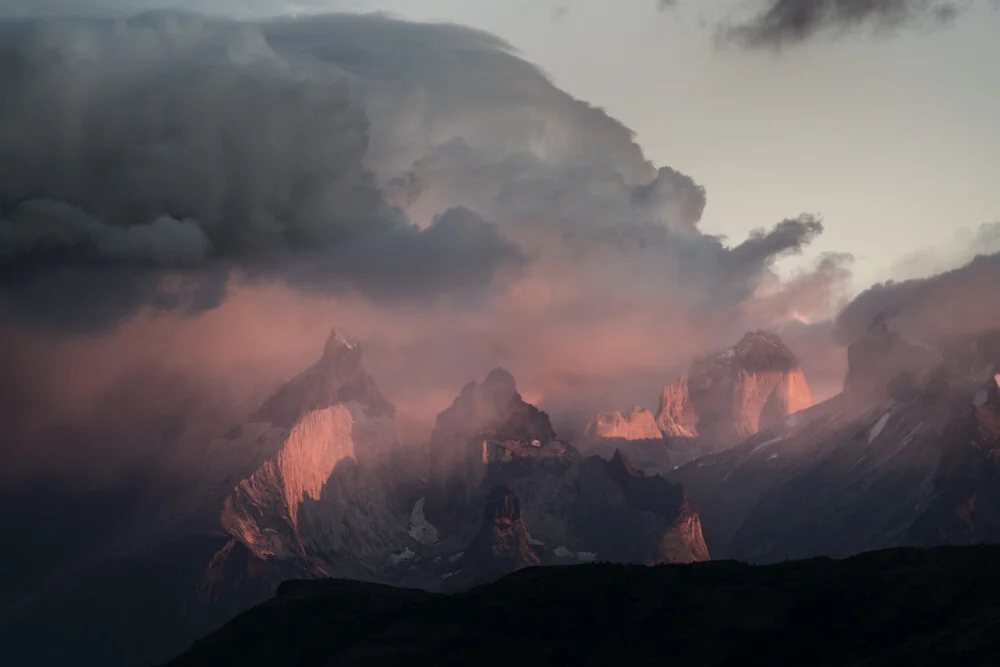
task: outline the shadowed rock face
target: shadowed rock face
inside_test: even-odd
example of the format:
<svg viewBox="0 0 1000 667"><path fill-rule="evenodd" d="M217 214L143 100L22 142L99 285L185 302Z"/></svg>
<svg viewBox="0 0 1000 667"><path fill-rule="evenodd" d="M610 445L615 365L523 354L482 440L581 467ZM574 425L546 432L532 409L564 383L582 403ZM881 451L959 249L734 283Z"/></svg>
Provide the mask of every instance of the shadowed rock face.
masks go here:
<svg viewBox="0 0 1000 667"><path fill-rule="evenodd" d="M618 452L610 462L597 457L585 458L570 444L557 439L546 415L523 401L505 373L494 371L483 385L468 384L453 405L440 415L431 444L432 471L428 494L427 517L445 537L467 545L459 572L448 573L449 583L468 582L470 571L481 572L482 554L495 551L483 545L507 544L498 534L521 536L512 543L516 557L501 559L509 569L531 559L521 547L528 538L541 563L593 558L632 563L694 561L708 558L697 514L686 501L682 488L660 477L645 477ZM509 530L505 527L509 511L520 517ZM498 514L489 509L485 522L479 518L483 507L504 509Z"/></svg>
<svg viewBox="0 0 1000 667"><path fill-rule="evenodd" d="M788 415L812 405L812 397L798 361L776 334L764 331L747 333L739 343L723 352L698 360L692 364L689 373L663 390L656 422L665 436L696 437L702 438L704 448L717 450L732 446L761 429L778 422Z"/></svg>
<svg viewBox="0 0 1000 667"><path fill-rule="evenodd" d="M525 526L520 500L511 490L503 486L498 486L489 493L485 502L482 525L477 535L465 550L458 564L464 578L471 582L489 581L519 569L540 564L540 560L533 547L531 538Z"/></svg>
<svg viewBox="0 0 1000 667"><path fill-rule="evenodd" d="M862 400L880 400L908 390L915 383L922 381L930 371L941 363L943 357L935 350L909 342L900 334L891 330L886 317L878 317L864 336L848 347L848 374L845 380L844 391Z"/></svg>
<svg viewBox="0 0 1000 667"><path fill-rule="evenodd" d="M951 341L937 352L909 343L879 324L854 346L850 381L844 393L757 434L734 449L694 461L669 475L684 485L701 509L706 527L706 539L714 555L764 562L817 555L845 556L868 550L900 545L964 544L1000 541L1000 466L996 453L1000 446L1000 391L994 376L1000 365L1000 348L984 340ZM929 357L939 361L928 371Z"/></svg>

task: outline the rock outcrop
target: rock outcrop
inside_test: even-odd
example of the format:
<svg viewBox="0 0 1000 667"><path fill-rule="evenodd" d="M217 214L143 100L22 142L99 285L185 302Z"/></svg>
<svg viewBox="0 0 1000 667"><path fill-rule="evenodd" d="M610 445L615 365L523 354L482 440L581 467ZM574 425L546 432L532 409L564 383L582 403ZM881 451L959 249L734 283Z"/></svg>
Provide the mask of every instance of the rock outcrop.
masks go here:
<svg viewBox="0 0 1000 667"><path fill-rule="evenodd" d="M761 429L780 422L787 416L812 405L812 397L802 370L794 355L774 332L748 332L736 346L693 362L688 373L663 390L656 420L659 428L666 437L699 437L704 448L718 450L733 446Z"/></svg>
<svg viewBox="0 0 1000 667"><path fill-rule="evenodd" d="M644 408L637 406L624 415L618 411L601 412L587 426L584 433L584 437L589 440L598 439L612 439L635 440L660 439L663 435L657 425L654 415Z"/></svg>
<svg viewBox="0 0 1000 667"><path fill-rule="evenodd" d="M540 564L540 560L534 549L533 540L525 526L520 499L505 486L497 486L489 493L485 503L481 528L474 539L464 551L458 562L460 578L472 583L480 583L492 580L519 569Z"/></svg>

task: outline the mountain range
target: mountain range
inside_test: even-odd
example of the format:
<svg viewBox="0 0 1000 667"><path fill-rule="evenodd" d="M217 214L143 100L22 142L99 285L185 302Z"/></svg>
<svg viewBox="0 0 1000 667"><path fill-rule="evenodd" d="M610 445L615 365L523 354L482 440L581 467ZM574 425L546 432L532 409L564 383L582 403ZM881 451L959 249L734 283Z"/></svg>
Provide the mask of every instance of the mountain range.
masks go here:
<svg viewBox="0 0 1000 667"><path fill-rule="evenodd" d="M335 577L416 587L437 592L455 591L486 583L525 566L606 560L637 565L708 560L698 515L679 485L638 470L621 453L609 461L583 455L555 434L548 415L522 399L512 375L498 368L481 383L470 382L438 418L430 439L427 470L414 469L414 457L400 446L395 410L363 367L361 346L336 329L329 337L319 361L288 382L240 424L209 446L201 483L172 506L200 517L216 517L196 533L159 541L95 567L54 576L0 607L1 636L17 664L145 665L165 660L239 611L267 599L286 579ZM74 620L86 608L87 621Z"/></svg>
<svg viewBox="0 0 1000 667"><path fill-rule="evenodd" d="M452 404L438 415L425 448L403 447L396 411L364 367L362 345L334 329L318 361L283 386L208 448L200 481L150 516L179 515L168 530L159 530L160 518L121 543L143 543L142 547L49 576L6 595L0 610L0 636L16 664L146 665L166 660L243 610L291 591L282 581L339 579L396 589L297 584L294 591L371 591L394 609L491 584L521 569L602 562L637 566L694 563L720 557L761 564L822 556L844 557L876 549L1000 542L1000 373L1000 334L948 339L931 346L908 338L881 317L848 350L849 367L842 393L815 405L795 355L772 332L750 332L733 347L699 360L663 391L657 415L643 409L598 414L578 446L559 437L546 413L523 399L513 375L500 367L462 388Z"/></svg>
<svg viewBox="0 0 1000 667"><path fill-rule="evenodd" d="M668 474L670 478L684 485L703 512L706 540L714 556L764 562L821 555L841 557L869 550L901 545L923 546L991 542L1000 540L1000 480L997 455L1000 427L1000 338L995 334L945 341L935 349L909 341L879 318L863 337L849 347L849 369L843 393L764 429L733 449L698 459Z"/></svg>
<svg viewBox="0 0 1000 667"><path fill-rule="evenodd" d="M655 415L639 405L624 413L613 411L599 413L586 427L582 446L585 451L609 458L617 448L627 453L636 463L649 472L664 474L701 456L731 448L763 428L780 422L788 416L813 405L812 395L798 360L777 334L767 331L746 332L734 346L693 361L688 372L663 389Z"/></svg>

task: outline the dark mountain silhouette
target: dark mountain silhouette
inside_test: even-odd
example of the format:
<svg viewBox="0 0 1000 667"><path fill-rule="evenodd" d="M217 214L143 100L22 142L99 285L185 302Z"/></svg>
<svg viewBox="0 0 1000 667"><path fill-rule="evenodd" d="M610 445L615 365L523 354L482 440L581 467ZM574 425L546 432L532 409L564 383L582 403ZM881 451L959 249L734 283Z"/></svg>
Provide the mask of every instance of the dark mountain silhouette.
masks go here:
<svg viewBox="0 0 1000 667"><path fill-rule="evenodd" d="M298 665L302 667L342 665L370 666L422 664L477 665L669 665L706 667L740 665L807 665L819 667L985 665L1000 661L999 609L1000 579L995 576L1000 546L926 549L897 549L866 554L846 560L817 559L756 567L730 561L648 567L603 564L526 569L465 594L451 596L338 580L288 582L280 587L277 597L239 616L219 631L203 639L169 665L175 667Z"/></svg>

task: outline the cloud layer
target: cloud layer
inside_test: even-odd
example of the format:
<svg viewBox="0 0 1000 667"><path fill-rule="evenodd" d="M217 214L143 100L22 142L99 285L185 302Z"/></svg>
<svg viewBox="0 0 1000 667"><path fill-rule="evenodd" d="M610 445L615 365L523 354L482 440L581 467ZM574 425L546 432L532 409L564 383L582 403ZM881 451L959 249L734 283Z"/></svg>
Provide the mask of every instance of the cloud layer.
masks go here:
<svg viewBox="0 0 1000 667"><path fill-rule="evenodd" d="M82 406L113 389L115 380L164 358L205 380L191 386L220 387L239 372L239 396L225 396L226 405L240 406L308 363L334 323L365 341L369 364L385 391L405 409L432 416L466 381L501 363L516 373L528 395L568 414L646 400L696 353L728 344L746 329L787 322L812 292L835 292L846 273L821 263L783 284L771 269L778 258L799 252L823 231L821 222L810 214L788 218L734 243L705 234L698 227L708 196L693 178L672 167L651 165L627 128L600 109L571 97L492 35L452 25L413 24L377 16L339 15L243 23L169 11L125 19L39 20L0 23L0 129L0 213L0 314L11 333L10 357L22 376L39 378L35 410L13 411L51 422L65 406ZM65 347L66 363L37 368L46 354L21 354L42 334L49 354ZM264 344L247 342L267 330Z"/></svg>

